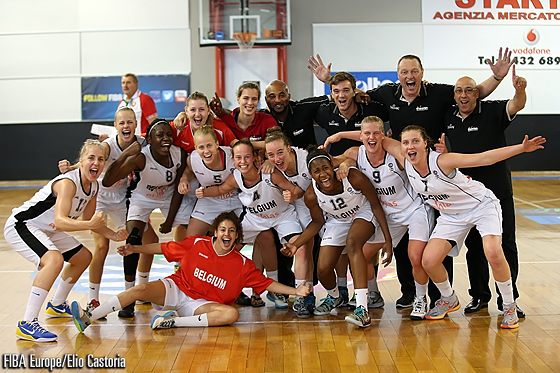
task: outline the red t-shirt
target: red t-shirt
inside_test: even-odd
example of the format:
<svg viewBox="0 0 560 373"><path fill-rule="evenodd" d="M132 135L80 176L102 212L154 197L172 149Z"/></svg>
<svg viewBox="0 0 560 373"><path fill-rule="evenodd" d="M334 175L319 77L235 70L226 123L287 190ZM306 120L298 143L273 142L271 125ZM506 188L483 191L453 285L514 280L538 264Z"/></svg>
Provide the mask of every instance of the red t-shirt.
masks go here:
<svg viewBox="0 0 560 373"><path fill-rule="evenodd" d="M265 139L267 129L278 126L277 122L273 116L269 114L257 111L253 123L244 131L237 125L237 118L239 114L239 108L235 108L232 113L220 117L220 119L226 123L238 140L239 139L247 138L251 141L261 141Z"/></svg>
<svg viewBox="0 0 560 373"><path fill-rule="evenodd" d="M274 281L263 275L255 266L254 262L247 258L235 249L224 255L218 255L212 244L213 237L197 236L190 236L180 242L170 241L161 245L163 255L170 262L180 261L181 265L180 269L168 278L174 281L181 291L193 299L201 298L227 305L232 305L235 301L244 287L252 287L257 293L262 293Z"/></svg>
<svg viewBox="0 0 560 373"><path fill-rule="evenodd" d="M174 144L182 148L190 154L195 148L193 135L189 120L187 120L184 130L180 131L177 130L172 122L171 124L173 131L174 140ZM229 127L221 120L217 118L213 118L213 125L218 141L219 145L224 146L230 146L232 141L236 139L235 135L233 133Z"/></svg>

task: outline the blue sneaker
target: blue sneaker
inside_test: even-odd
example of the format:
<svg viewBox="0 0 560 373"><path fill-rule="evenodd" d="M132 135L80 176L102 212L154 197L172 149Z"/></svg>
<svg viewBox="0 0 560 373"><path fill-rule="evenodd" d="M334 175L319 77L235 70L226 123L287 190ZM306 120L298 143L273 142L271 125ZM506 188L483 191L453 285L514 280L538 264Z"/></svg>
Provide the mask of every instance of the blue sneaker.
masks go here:
<svg viewBox="0 0 560 373"><path fill-rule="evenodd" d="M39 323L37 318L30 322L26 321L19 321L16 332L17 338L21 339L38 342L51 342L57 340L57 335L48 331L42 327Z"/></svg>
<svg viewBox="0 0 560 373"><path fill-rule="evenodd" d="M162 329L173 328L175 325L175 320L178 316L178 313L175 311L169 311L162 315L157 315L153 318L151 323L151 327L153 330L158 329Z"/></svg>
<svg viewBox="0 0 560 373"><path fill-rule="evenodd" d="M47 317L52 318L71 318L72 314L70 308L67 301L59 305L54 305L49 301L46 308L45 313Z"/></svg>
<svg viewBox="0 0 560 373"><path fill-rule="evenodd" d="M343 286L338 286L340 297L342 299L342 303L340 305L341 307L345 307L348 306L349 300L349 292L347 287Z"/></svg>
<svg viewBox="0 0 560 373"><path fill-rule="evenodd" d="M354 311L354 313L349 315L345 317L345 321L363 328L367 327L371 325L371 319L368 312L363 306L358 306Z"/></svg>
<svg viewBox="0 0 560 373"><path fill-rule="evenodd" d="M288 308L288 301L287 297L283 294L276 293L269 291L267 293L267 299L274 303L276 308L283 309Z"/></svg>
<svg viewBox="0 0 560 373"><path fill-rule="evenodd" d="M75 326L76 326L79 332L83 333L86 328L91 324L91 315L88 311L81 308L77 301L72 302L71 311Z"/></svg>
<svg viewBox="0 0 560 373"><path fill-rule="evenodd" d="M321 300L322 303L317 307L316 307L314 311L314 315L318 315L319 316L324 315L328 315L333 309L341 306L343 301L342 297L335 298L330 295L327 295L327 297L322 299Z"/></svg>

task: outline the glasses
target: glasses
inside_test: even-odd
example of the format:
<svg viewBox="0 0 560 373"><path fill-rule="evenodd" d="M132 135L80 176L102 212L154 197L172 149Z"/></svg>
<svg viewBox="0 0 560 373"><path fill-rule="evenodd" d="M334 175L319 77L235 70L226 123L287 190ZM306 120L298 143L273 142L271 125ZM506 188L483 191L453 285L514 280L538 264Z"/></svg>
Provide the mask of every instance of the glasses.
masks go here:
<svg viewBox="0 0 560 373"><path fill-rule="evenodd" d="M472 88L468 87L470 88L465 88L464 90L461 88L457 88L454 90L455 94L456 94L460 95L464 93L463 92L468 95L472 94L473 92L477 90L477 88Z"/></svg>

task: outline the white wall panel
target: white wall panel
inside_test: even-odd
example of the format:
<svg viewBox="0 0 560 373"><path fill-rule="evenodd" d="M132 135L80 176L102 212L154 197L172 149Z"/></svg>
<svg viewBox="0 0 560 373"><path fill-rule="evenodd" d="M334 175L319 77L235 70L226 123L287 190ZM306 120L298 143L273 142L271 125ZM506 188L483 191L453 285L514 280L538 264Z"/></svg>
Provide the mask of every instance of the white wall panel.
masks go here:
<svg viewBox="0 0 560 373"><path fill-rule="evenodd" d="M77 16L80 3L75 0L0 0L0 34L7 33L28 33L74 31L79 30L79 19Z"/></svg>
<svg viewBox="0 0 560 373"><path fill-rule="evenodd" d="M123 30L146 29L181 28L189 28L189 0L161 0L157 1L149 0L119 1L111 0L79 0L79 17L81 30Z"/></svg>
<svg viewBox="0 0 560 373"><path fill-rule="evenodd" d="M191 68L190 45L190 29L176 30L128 31L102 32L88 32L82 33L82 75L90 76L120 75L130 71L136 74L161 74L190 73Z"/></svg>
<svg viewBox="0 0 560 373"><path fill-rule="evenodd" d="M52 34L0 35L0 48L3 57L0 60L0 79L11 78L22 78L66 76L75 76L80 74L79 34L75 33L65 33L61 34Z"/></svg>
<svg viewBox="0 0 560 373"><path fill-rule="evenodd" d="M81 121L81 82L80 78L59 78L57 79L42 79L0 80L0 123L28 123Z"/></svg>

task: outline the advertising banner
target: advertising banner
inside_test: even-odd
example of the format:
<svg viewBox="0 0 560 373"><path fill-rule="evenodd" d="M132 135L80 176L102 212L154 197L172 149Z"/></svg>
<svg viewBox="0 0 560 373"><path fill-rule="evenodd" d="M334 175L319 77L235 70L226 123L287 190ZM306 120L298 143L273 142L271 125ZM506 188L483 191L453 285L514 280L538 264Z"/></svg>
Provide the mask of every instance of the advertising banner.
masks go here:
<svg viewBox="0 0 560 373"><path fill-rule="evenodd" d="M190 93L190 75L149 75L147 76L138 76L139 83L138 87L140 91L151 96L155 103L159 117L163 118L172 119L180 112L184 110L185 103L187 98ZM82 78L81 84L82 88L82 120L112 120L119 103L123 97L121 86L121 76L114 77L92 77Z"/></svg>

